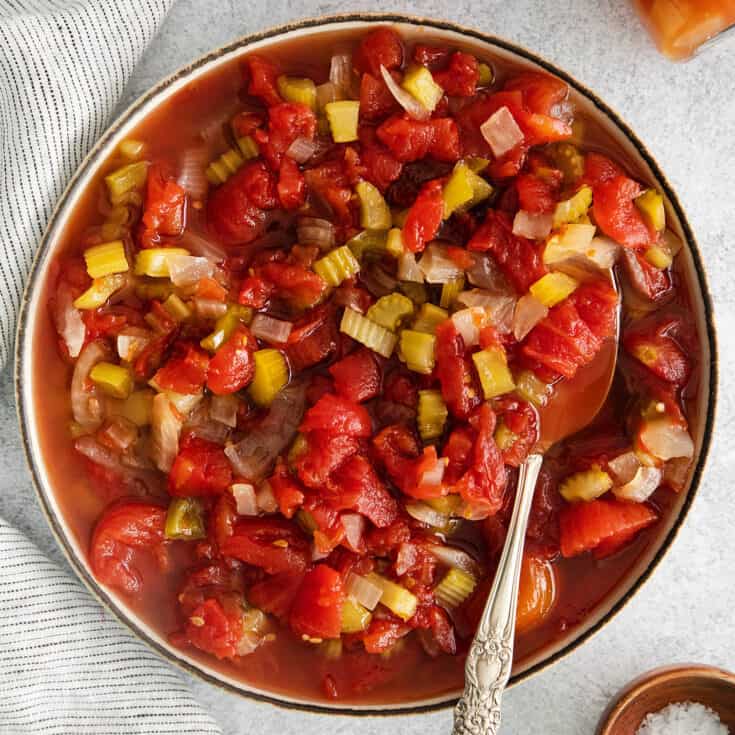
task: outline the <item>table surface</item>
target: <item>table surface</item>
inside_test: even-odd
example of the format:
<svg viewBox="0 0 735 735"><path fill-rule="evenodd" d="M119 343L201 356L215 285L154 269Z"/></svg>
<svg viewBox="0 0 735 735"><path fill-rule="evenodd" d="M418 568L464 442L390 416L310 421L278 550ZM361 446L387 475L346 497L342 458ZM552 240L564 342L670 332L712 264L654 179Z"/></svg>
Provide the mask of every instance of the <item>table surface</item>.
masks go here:
<svg viewBox="0 0 735 735"><path fill-rule="evenodd" d="M627 2L622 0L484 1L479 8L466 0L405 2L390 9L455 21L516 41L562 67L598 93L632 125L660 163L681 197L708 265L718 320L722 371L717 434L705 478L689 518L675 544L651 580L603 632L550 670L505 693L503 733L530 735L589 735L608 701L628 680L657 665L686 661L704 662L735 669L735 635L732 623L735 598L731 561L735 552L733 491L728 480L735 471L735 455L729 445L735 421L735 379L725 368L735 356L735 286L735 247L731 237L735 184L735 99L732 66L735 44L725 44L684 65L674 65L656 53ZM256 0L252 2L179 0L130 83L125 105L167 73L205 52L241 35L303 17L364 9L367 4L348 0ZM385 732L399 724L375 718L326 717L287 711L234 696L193 678L189 680L196 695L213 713L227 735L239 733L322 735L325 731L363 735ZM5 368L0 385L0 515L27 533L48 555L65 564L38 508L21 451L14 408L11 369ZM404 716L399 723L405 735L451 732L451 713Z"/></svg>

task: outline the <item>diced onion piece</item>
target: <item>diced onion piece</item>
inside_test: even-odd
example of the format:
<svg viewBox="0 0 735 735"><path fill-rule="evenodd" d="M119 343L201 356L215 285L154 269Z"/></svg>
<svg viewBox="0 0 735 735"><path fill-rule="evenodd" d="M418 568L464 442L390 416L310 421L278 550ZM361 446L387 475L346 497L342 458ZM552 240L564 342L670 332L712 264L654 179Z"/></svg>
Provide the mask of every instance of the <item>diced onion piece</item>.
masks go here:
<svg viewBox="0 0 735 735"><path fill-rule="evenodd" d="M490 116L480 127L480 132L490 147L495 157L499 158L519 144L524 141L524 135L507 106L503 106Z"/></svg>
<svg viewBox="0 0 735 735"><path fill-rule="evenodd" d="M360 549L365 527L365 520L363 516L358 513L344 513L341 517L341 522L345 532L345 539L353 551L357 551Z"/></svg>
<svg viewBox="0 0 735 735"><path fill-rule="evenodd" d="M110 445L119 452L127 450L136 440L138 436L138 430L136 425L122 416L114 416L97 435L101 437L103 436L106 444Z"/></svg>
<svg viewBox="0 0 735 735"><path fill-rule="evenodd" d="M330 249L335 243L334 225L328 220L311 217L300 217L297 221L296 229L298 242L303 245L316 245L322 250Z"/></svg>
<svg viewBox="0 0 735 735"><path fill-rule="evenodd" d="M168 473L178 452L179 438L182 426L182 419L165 393L158 393L153 400L151 427L151 456L158 469Z"/></svg>
<svg viewBox="0 0 735 735"><path fill-rule="evenodd" d="M286 151L286 155L298 163L303 164L313 157L319 145L312 139L304 137L297 137Z"/></svg>
<svg viewBox="0 0 735 735"><path fill-rule="evenodd" d="M664 468L664 481L676 492L680 492L684 490L689 476L689 470L692 463L690 458L681 457L673 459L665 463Z"/></svg>
<svg viewBox="0 0 735 735"><path fill-rule="evenodd" d="M240 404L240 400L233 394L225 395L212 395L210 399L209 408L209 417L213 420L230 427L233 428L237 425L237 415Z"/></svg>
<svg viewBox="0 0 735 735"><path fill-rule="evenodd" d="M524 339L529 332L543 319L548 315L548 307L543 304L535 297L529 293L520 298L515 306L513 317L513 334L516 340L520 341Z"/></svg>
<svg viewBox="0 0 735 735"><path fill-rule="evenodd" d="M440 544L434 544L428 547L432 555L441 563L449 567L463 571L476 577L479 576L480 568L478 562L470 555L461 549L452 546Z"/></svg>
<svg viewBox="0 0 735 735"><path fill-rule="evenodd" d="M512 329L514 311L516 300L514 296L503 294L497 294L489 291L478 289L474 289L460 293L456 300L457 304L471 308L482 308L486 315L486 323L490 323L502 334L508 334Z"/></svg>
<svg viewBox="0 0 735 735"><path fill-rule="evenodd" d="M596 230L595 225L581 224L569 224L564 226L547 240L543 255L544 263L550 264L574 258L584 258L601 267L598 263L606 263L609 258L611 251L615 256L619 247L605 238L594 238ZM596 239L600 242L593 244Z"/></svg>
<svg viewBox="0 0 735 735"><path fill-rule="evenodd" d="M342 99L341 93L332 82L327 82L316 86L316 103L318 111L323 112L327 104Z"/></svg>
<svg viewBox="0 0 735 735"><path fill-rule="evenodd" d="M259 487L256 496L257 506L260 511L268 514L275 513L279 508L278 503L273 492L272 487L268 481L264 481Z"/></svg>
<svg viewBox="0 0 735 735"><path fill-rule="evenodd" d="M612 473L616 482L619 484L629 483L635 476L642 463L634 451L629 451L614 458L607 463L608 468Z"/></svg>
<svg viewBox="0 0 735 735"><path fill-rule="evenodd" d="M425 503L418 501L405 502L405 510L410 516L422 523L435 528L443 528L448 524L449 517L435 510Z"/></svg>
<svg viewBox="0 0 735 735"><path fill-rule="evenodd" d="M381 74L386 85L392 95L403 109L407 112L409 116L417 120L428 120L431 115L431 111L425 107L407 91L400 86L393 78L388 70L381 64Z"/></svg>
<svg viewBox="0 0 735 735"><path fill-rule="evenodd" d="M448 458L442 457L435 462L434 465L424 470L418 478L418 486L427 488L438 487L441 485L448 462Z"/></svg>
<svg viewBox="0 0 735 735"><path fill-rule="evenodd" d="M667 460L680 457L692 457L694 453L694 444L690 435L686 428L666 418L646 421L639 434L640 442L649 453L661 460Z"/></svg>
<svg viewBox="0 0 735 735"><path fill-rule="evenodd" d="M70 391L73 419L85 429L94 429L102 422L102 405L95 390L89 391L87 387L90 373L96 364L104 360L108 355L107 349L101 341L94 341L87 344L81 351L75 364Z"/></svg>
<svg viewBox="0 0 735 735"><path fill-rule="evenodd" d="M519 209L514 218L512 231L514 235L530 239L541 239L547 237L551 231L552 221L552 214L534 213Z"/></svg>
<svg viewBox="0 0 735 735"><path fill-rule="evenodd" d="M465 308L455 312L451 317L453 323L458 332L463 338L465 348L473 347L479 343L479 335L480 331L489 321L488 315L484 308L475 306L476 307Z"/></svg>
<svg viewBox="0 0 735 735"><path fill-rule="evenodd" d="M282 344L286 342L292 330L293 326L291 322L280 320L267 315L258 313L254 318L251 325L251 331L254 336L271 344Z"/></svg>
<svg viewBox="0 0 735 735"><path fill-rule="evenodd" d="M193 302L197 315L203 319L214 320L224 316L227 311L227 303L214 299L194 298Z"/></svg>
<svg viewBox="0 0 735 735"><path fill-rule="evenodd" d="M620 499L641 503L646 501L655 491L659 486L663 478L663 473L661 469L657 467L640 466L636 472L632 480L623 485L613 489L613 494Z"/></svg>
<svg viewBox="0 0 735 735"><path fill-rule="evenodd" d="M194 201L200 201L205 198L208 188L208 182L205 171L209 162L208 149L204 146L186 149L181 156L177 182Z"/></svg>
<svg viewBox="0 0 735 735"><path fill-rule="evenodd" d="M474 263L467 271L467 278L472 285L489 291L495 294L512 295L514 292L505 277L499 269L496 262L491 256L483 254L473 254L474 258Z"/></svg>
<svg viewBox="0 0 735 735"><path fill-rule="evenodd" d="M249 483L234 483L231 487L232 492L236 502L236 510L239 515L248 516L254 516L258 515L258 507L255 490L253 485Z"/></svg>
<svg viewBox="0 0 735 735"><path fill-rule="evenodd" d="M185 249L194 255L204 257L216 263L222 262L227 256L226 251L218 244L188 229L186 229L178 242Z"/></svg>
<svg viewBox="0 0 735 735"><path fill-rule="evenodd" d="M426 249L418 264L418 266L423 274L425 280L429 283L446 283L461 276L463 271L449 255L446 247L437 243L431 243Z"/></svg>
<svg viewBox="0 0 735 735"><path fill-rule="evenodd" d="M470 597L477 583L476 578L471 574L459 569L453 567L445 576L436 588L434 592L437 600L442 606L451 610L458 608L464 601Z"/></svg>
<svg viewBox="0 0 735 735"><path fill-rule="evenodd" d="M207 278L212 276L214 272L214 263L209 258L187 255L173 255L168 258L169 277L175 286L188 286L198 282L201 278Z"/></svg>
<svg viewBox="0 0 735 735"><path fill-rule="evenodd" d="M423 272L416 262L414 253L403 253L398 259L397 275L399 280L420 283L424 282Z"/></svg>
<svg viewBox="0 0 735 735"><path fill-rule="evenodd" d="M370 262L360 271L360 281L371 294L379 298L394 293L398 286L398 281L390 274L386 271L380 263L376 262Z"/></svg>
<svg viewBox="0 0 735 735"><path fill-rule="evenodd" d="M388 358L392 355L397 339L390 331L373 322L351 308L345 308L340 327L340 331L382 356Z"/></svg>
<svg viewBox="0 0 735 735"><path fill-rule="evenodd" d="M374 610L380 600L382 593L382 588L366 577L350 572L347 578L346 587L347 594L353 598L360 604L369 610Z"/></svg>
<svg viewBox="0 0 735 735"><path fill-rule="evenodd" d="M74 307L71 289L67 284L63 283L58 287L54 302L53 317L57 332L64 342L70 357L75 358L80 354L86 337L86 327L79 310Z"/></svg>
<svg viewBox="0 0 735 735"><path fill-rule="evenodd" d="M338 96L345 97L349 97L352 85L352 57L350 53L342 52L332 55L330 63L329 80Z"/></svg>

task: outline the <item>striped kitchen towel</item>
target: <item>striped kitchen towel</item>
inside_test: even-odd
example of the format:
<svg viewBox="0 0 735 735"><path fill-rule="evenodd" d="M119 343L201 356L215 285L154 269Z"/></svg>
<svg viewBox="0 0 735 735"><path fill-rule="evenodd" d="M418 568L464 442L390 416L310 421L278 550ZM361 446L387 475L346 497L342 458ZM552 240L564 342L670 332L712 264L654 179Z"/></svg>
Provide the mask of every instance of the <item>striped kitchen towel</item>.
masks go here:
<svg viewBox="0 0 735 735"><path fill-rule="evenodd" d="M0 0L0 287L0 369L11 353L18 304L34 251L56 200L82 158L105 128L137 61L155 34L173 0ZM106 612L77 581L50 562L27 538L0 519L0 735L141 735L167 733L206 735L221 732L209 715L193 699L179 675Z"/></svg>

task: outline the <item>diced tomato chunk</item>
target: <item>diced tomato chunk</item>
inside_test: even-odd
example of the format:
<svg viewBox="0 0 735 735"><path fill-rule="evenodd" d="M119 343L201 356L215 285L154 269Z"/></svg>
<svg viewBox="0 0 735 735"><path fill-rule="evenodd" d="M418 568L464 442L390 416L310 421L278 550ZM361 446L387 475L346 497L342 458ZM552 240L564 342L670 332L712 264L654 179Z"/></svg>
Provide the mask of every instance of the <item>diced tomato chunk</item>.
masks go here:
<svg viewBox="0 0 735 735"><path fill-rule="evenodd" d="M437 46L418 43L413 47L413 59L416 64L426 66L430 71L435 72L445 68L449 62L452 53L451 49L445 46Z"/></svg>
<svg viewBox="0 0 735 735"><path fill-rule="evenodd" d="M254 309L261 309L266 306L274 291L274 286L261 277L249 275L245 278L241 285L238 300L239 303Z"/></svg>
<svg viewBox="0 0 735 735"><path fill-rule="evenodd" d="M361 446L355 437L319 430L309 432L306 436L306 449L293 461L300 480L307 487L319 490L325 486L331 474L348 458L357 452Z"/></svg>
<svg viewBox="0 0 735 735"><path fill-rule="evenodd" d="M644 297L652 301L663 299L672 289L672 281L669 271L657 268L646 259L644 253L625 248L622 253L622 262L629 280L635 290Z"/></svg>
<svg viewBox="0 0 735 735"><path fill-rule="evenodd" d="M279 199L282 207L287 210L296 209L303 205L305 200L306 190L304 177L295 161L289 157L284 157L280 167L277 188Z"/></svg>
<svg viewBox="0 0 735 735"><path fill-rule="evenodd" d="M159 163L155 163L149 168L146 186L146 196L144 210L142 218L143 229L141 240L144 247L153 247L159 245L161 237L179 237L182 233L185 225L186 205L186 191L166 171L165 167Z"/></svg>
<svg viewBox="0 0 735 735"><path fill-rule="evenodd" d="M382 77L376 77L369 73L364 73L361 78L360 91L360 119L367 120L378 120L400 110L399 106Z"/></svg>
<svg viewBox="0 0 735 735"><path fill-rule="evenodd" d="M595 549L603 542L607 544L630 539L640 531L656 522L658 516L652 508L645 504L623 502L619 500L598 499L590 502L582 502L568 505L562 509L560 517L561 547L562 555L567 558Z"/></svg>
<svg viewBox="0 0 735 735"><path fill-rule="evenodd" d="M458 160L462 154L458 128L456 122L451 118L447 117L445 118L435 118L429 121L432 139L428 152L430 156L439 161L454 162Z"/></svg>
<svg viewBox="0 0 735 735"><path fill-rule="evenodd" d="M330 433L356 437L369 437L372 432L370 416L364 407L350 400L331 394L325 394L315 405L308 409L300 428L301 432L318 431L325 431Z"/></svg>
<svg viewBox="0 0 735 735"><path fill-rule="evenodd" d="M277 79L279 72L275 65L268 60L258 55L250 55L243 61L246 80L248 86L247 90L250 95L260 97L269 106L278 104L282 101L277 89Z"/></svg>
<svg viewBox="0 0 735 735"><path fill-rule="evenodd" d="M320 639L339 638L341 630L341 617L345 594L343 580L339 573L325 564L318 564L306 574L292 604L289 619L290 626L297 635Z"/></svg>
<svg viewBox="0 0 735 735"><path fill-rule="evenodd" d="M282 622L286 622L294 599L303 579L303 573L284 572L266 578L252 585L247 592L248 602L267 613L272 614Z"/></svg>
<svg viewBox="0 0 735 735"><path fill-rule="evenodd" d="M412 379L408 376L398 371L394 371L386 379L383 391L383 396L385 400L397 403L412 408L416 408L418 401L418 390Z"/></svg>
<svg viewBox="0 0 735 735"><path fill-rule="evenodd" d="M268 111L268 130L258 129L255 133L255 139L258 144L262 155L271 170L278 171L288 149L297 138L305 138L310 140L314 137L316 130L316 117L314 113L308 106L299 103L281 102L270 107Z"/></svg>
<svg viewBox="0 0 735 735"><path fill-rule="evenodd" d="M584 321L595 336L599 338L604 338L614 335L615 331L619 298L614 288L604 280L597 280L581 284L568 299L574 305L580 317Z"/></svg>
<svg viewBox="0 0 735 735"><path fill-rule="evenodd" d="M459 418L466 419L479 404L481 400L480 390L477 381L476 375L465 355L465 346L462 338L451 320L447 320L436 328L436 375L441 385L442 395L451 413Z"/></svg>
<svg viewBox="0 0 735 735"><path fill-rule="evenodd" d="M518 192L518 196L520 209L534 213L552 213L556 205L556 198L553 187L546 181L536 176L529 174L520 174L515 181L515 185Z"/></svg>
<svg viewBox="0 0 735 735"><path fill-rule="evenodd" d="M218 495L224 492L232 482L232 469L223 449L219 444L197 437L189 435L183 440L168 477L168 490L171 495L179 497L209 495Z"/></svg>
<svg viewBox="0 0 735 735"><path fill-rule="evenodd" d="M287 341L286 352L293 370L298 372L317 364L326 359L336 351L338 333L333 311L327 306L322 306L308 312L300 319L296 321Z"/></svg>
<svg viewBox="0 0 735 735"><path fill-rule="evenodd" d="M335 390L340 395L351 401L360 403L371 399L377 396L380 390L381 379L380 370L373 353L366 348L361 348L331 366L329 371L334 379Z"/></svg>
<svg viewBox="0 0 735 735"><path fill-rule="evenodd" d="M376 77L380 76L380 67L384 66L387 70L400 69L403 63L404 53L403 42L396 32L390 28L382 27L369 32L362 40L353 56L353 63L356 69L362 73L368 72Z"/></svg>
<svg viewBox="0 0 735 735"><path fill-rule="evenodd" d="M567 83L548 74L537 72L526 72L514 76L505 84L504 89L508 91L521 91L524 103L531 112L544 115L552 115L555 106L564 101L568 95L569 89Z"/></svg>
<svg viewBox="0 0 735 735"><path fill-rule="evenodd" d="M411 119L405 116L392 116L382 123L377 130L377 136L390 150L393 156L399 161L405 162L416 161L425 157L428 153L434 141L434 129L430 123Z"/></svg>
<svg viewBox="0 0 735 735"><path fill-rule="evenodd" d="M222 553L226 556L234 557L254 566L260 567L270 574L277 574L283 572L299 573L305 570L310 556L308 540L294 523L283 519L267 518L245 518L235 523L234 532L223 544Z"/></svg>
<svg viewBox="0 0 735 735"><path fill-rule="evenodd" d="M367 652L373 654L383 653L390 650L401 638L408 634L411 630L410 626L397 619L385 618L377 619L376 617L371 623L367 631L362 637L363 643Z"/></svg>
<svg viewBox="0 0 735 735"><path fill-rule="evenodd" d="M269 480L270 485L279 507L281 514L288 518L292 518L298 508L303 504L304 498L304 493L298 484L290 475L287 468L283 462L279 460L274 473Z"/></svg>
<svg viewBox="0 0 735 735"><path fill-rule="evenodd" d="M653 238L633 200L642 193L642 188L637 182L624 176L617 176L594 187L593 210L596 223L605 234L625 247L640 249L651 243Z"/></svg>
<svg viewBox="0 0 735 735"><path fill-rule="evenodd" d="M538 429L538 416L531 404L526 401L518 400L508 397L503 397L493 406L506 427L515 437L510 445L502 450L503 463L513 467L519 467L533 448L539 438Z"/></svg>
<svg viewBox="0 0 735 735"><path fill-rule="evenodd" d="M273 284L278 295L283 300L291 303L295 308L302 309L311 308L321 301L326 292L328 287L325 281L319 275L299 264L291 264L280 262L271 262L259 269L260 276Z"/></svg>
<svg viewBox="0 0 735 735"><path fill-rule="evenodd" d="M193 610L186 623L184 634L190 644L220 659L231 658L237 655L237 647L243 635L243 628L242 611L238 612L234 608L227 613L219 600L210 597Z"/></svg>
<svg viewBox="0 0 735 735"><path fill-rule="evenodd" d="M689 378L691 371L691 366L684 352L675 339L668 334L673 325L669 322L661 325L657 328L642 330L634 326L625 333L623 341L626 351L648 368L655 375L663 380L678 386L684 386Z"/></svg>
<svg viewBox="0 0 735 735"><path fill-rule="evenodd" d="M623 170L604 155L593 152L588 152L585 157L585 161L584 182L594 187L600 184L607 182L624 174Z"/></svg>
<svg viewBox="0 0 735 735"><path fill-rule="evenodd" d="M392 481L399 486L411 475L415 459L419 454L419 443L414 433L405 426L400 424L386 427L373 437L372 441L375 456L388 474Z"/></svg>
<svg viewBox="0 0 735 735"><path fill-rule="evenodd" d="M360 156L364 178L371 182L383 193L390 184L400 176L402 169L402 163L394 158L388 149L372 136L361 134L362 149Z"/></svg>
<svg viewBox="0 0 735 735"><path fill-rule="evenodd" d="M245 326L239 326L209 361L209 368L207 378L207 388L216 395L224 395L234 393L248 385L252 380L255 370L254 353L257 348L257 341Z"/></svg>
<svg viewBox="0 0 735 735"><path fill-rule="evenodd" d="M447 68L434 73L434 79L444 90L448 96L469 97L474 95L479 77L479 65L475 56L462 52L456 52L451 55Z"/></svg>
<svg viewBox="0 0 735 735"><path fill-rule="evenodd" d="M194 394L200 391L207 378L209 358L205 352L193 344L178 342L175 347L175 353L155 374L153 380L159 390L168 390L184 394Z"/></svg>
<svg viewBox="0 0 735 735"><path fill-rule="evenodd" d="M414 253L422 252L427 243L435 238L442 220L444 207L441 181L432 181L425 184L409 211L403 229L403 241L407 250Z"/></svg>

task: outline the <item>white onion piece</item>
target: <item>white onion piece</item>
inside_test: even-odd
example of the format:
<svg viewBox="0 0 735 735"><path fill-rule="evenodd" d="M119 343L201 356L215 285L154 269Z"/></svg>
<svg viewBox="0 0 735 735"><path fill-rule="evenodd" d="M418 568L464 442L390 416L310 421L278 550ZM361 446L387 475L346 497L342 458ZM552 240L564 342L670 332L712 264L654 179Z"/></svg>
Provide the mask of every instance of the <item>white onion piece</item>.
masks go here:
<svg viewBox="0 0 735 735"><path fill-rule="evenodd" d="M119 458L108 448L104 446L91 436L87 435L77 438L74 442L74 447L78 452L97 464L108 469L115 470L121 470L121 464Z"/></svg>
<svg viewBox="0 0 735 735"><path fill-rule="evenodd" d="M342 98L340 92L332 82L327 82L316 87L316 97L317 109L324 110L325 105L339 100Z"/></svg>
<svg viewBox="0 0 735 735"><path fill-rule="evenodd" d="M441 485L446 467L448 462L448 458L440 458L431 468L424 470L418 480L418 485L421 487L435 487Z"/></svg>
<svg viewBox="0 0 735 735"><path fill-rule="evenodd" d="M395 573L400 577L407 573L414 563L416 559L416 546L409 542L402 542L399 547L394 564Z"/></svg>
<svg viewBox="0 0 735 735"><path fill-rule="evenodd" d="M685 489L691 464L690 458L676 458L666 462L664 469L664 480L675 492L680 492Z"/></svg>
<svg viewBox="0 0 735 735"><path fill-rule="evenodd" d="M449 257L447 247L437 243L430 243L418 263L418 266L423 274L425 279L428 283L441 284L445 283L462 275L464 271Z"/></svg>
<svg viewBox="0 0 735 735"><path fill-rule="evenodd" d="M512 231L514 235L530 239L541 239L547 237L551 231L553 218L552 214L534 213L519 209L514 218Z"/></svg>
<svg viewBox="0 0 735 735"><path fill-rule="evenodd" d="M82 349L86 335L86 328L80 312L73 305L74 298L71 289L67 284L62 282L58 287L55 298L53 315L55 326L59 336L63 339L70 357L74 358L78 357Z"/></svg>
<svg viewBox="0 0 735 735"><path fill-rule="evenodd" d="M184 394L171 391L164 391L164 394L179 414L183 417L188 417L203 400L203 391L191 394ZM207 412L203 410L203 418L207 417ZM196 416L191 420L196 421Z"/></svg>
<svg viewBox="0 0 735 735"><path fill-rule="evenodd" d="M434 509L426 503L419 501L412 501L405 503L405 509L409 515L420 522L433 527L444 527L448 521L448 516Z"/></svg>
<svg viewBox="0 0 735 735"><path fill-rule="evenodd" d="M632 480L624 485L613 488L613 494L620 499L641 503L644 502L654 493L661 483L663 477L663 473L661 469L657 467L640 466Z"/></svg>
<svg viewBox="0 0 735 735"><path fill-rule="evenodd" d="M296 230L298 242L303 245L316 245L322 250L330 249L335 244L335 238L334 225L329 221L321 218L305 217L300 217L297 222Z"/></svg>
<svg viewBox="0 0 735 735"><path fill-rule="evenodd" d="M507 106L503 106L490 116L480 127L480 132L490 147L495 157L499 158L519 144L524 140L524 135Z"/></svg>
<svg viewBox="0 0 735 735"><path fill-rule="evenodd" d="M292 330L293 326L291 322L280 320L264 314L258 313L253 320L250 329L254 336L271 344L282 344L286 342Z"/></svg>
<svg viewBox="0 0 735 735"><path fill-rule="evenodd" d="M153 398L151 428L151 456L157 468L162 471L169 472L175 458L178 453L179 437L182 426L182 419L165 394L159 393Z"/></svg>
<svg viewBox="0 0 735 735"><path fill-rule="evenodd" d="M93 386L88 389L89 373L95 365L109 356L107 349L101 341L94 341L87 344L81 351L75 365L71 385L70 393L73 416L75 421L85 429L95 429L101 424L103 416L103 407L98 395L97 389Z"/></svg>
<svg viewBox="0 0 735 735"><path fill-rule="evenodd" d="M231 487L232 492L236 502L236 510L239 515L250 516L254 516L258 515L258 508L255 490L252 484L246 483L234 483Z"/></svg>
<svg viewBox="0 0 735 735"><path fill-rule="evenodd" d="M614 458L607 463L609 469L612 473L616 482L620 484L625 484L630 482L635 476L641 465L641 463L634 451L629 451Z"/></svg>
<svg viewBox="0 0 735 735"><path fill-rule="evenodd" d="M301 421L305 406L305 385L301 382L292 382L276 396L266 417L241 441L226 447L225 452L236 473L251 481L260 480L268 474L277 456L291 442Z"/></svg>
<svg viewBox="0 0 735 735"><path fill-rule="evenodd" d="M107 443L120 453L128 449L138 439L138 431L137 426L130 421L121 416L115 416L97 433L103 435Z"/></svg>
<svg viewBox="0 0 735 735"><path fill-rule="evenodd" d="M118 335L116 341L117 352L121 360L131 363L150 341L152 336L151 331L138 327L125 327Z"/></svg>
<svg viewBox="0 0 735 735"><path fill-rule="evenodd" d="M345 532L345 539L351 550L357 552L360 550L362 540L365 528L365 520L363 516L357 513L346 513L341 516L341 522Z"/></svg>
<svg viewBox="0 0 735 735"><path fill-rule="evenodd" d="M416 262L415 257L413 253L403 253L398 259L397 275L399 280L420 283L424 283L423 273Z"/></svg>
<svg viewBox="0 0 735 735"><path fill-rule="evenodd" d="M286 151L286 155L298 163L304 163L313 157L319 145L313 140L305 137L297 137Z"/></svg>
<svg viewBox="0 0 735 735"><path fill-rule="evenodd" d="M256 499L258 510L268 514L275 513L279 508L278 503L273 492L272 487L268 481L264 481L260 486L256 494Z"/></svg>
<svg viewBox="0 0 735 735"><path fill-rule="evenodd" d="M374 610L381 598L383 593L383 589L367 578L350 571L346 583L346 588L347 594L353 598L360 604L369 610Z"/></svg>
<svg viewBox="0 0 735 735"><path fill-rule="evenodd" d="M487 312L481 307L469 307L455 312L451 317L453 323L458 332L462 337L466 348L479 344L479 335L480 331L489 321Z"/></svg>
<svg viewBox="0 0 735 735"><path fill-rule="evenodd" d="M498 294L480 289L474 289L460 293L456 300L458 304L470 308L474 307L484 309L486 316L486 321L492 324L500 333L505 334L511 332L516 301L515 297L505 294Z"/></svg>
<svg viewBox="0 0 735 735"><path fill-rule="evenodd" d="M352 57L350 53L343 52L341 53L335 53L331 58L329 76L329 82L333 85L335 93L341 97L348 96L352 85Z"/></svg>
<svg viewBox="0 0 735 735"><path fill-rule="evenodd" d="M691 437L686 429L680 425L664 418L655 420L647 421L641 431L639 437L646 450L659 459L666 461L673 458L684 457L692 457L694 453L694 445Z"/></svg>
<svg viewBox="0 0 735 735"><path fill-rule="evenodd" d="M214 262L218 263L223 261L227 258L227 254L224 248L218 244L202 236L187 229L179 240L177 246L185 249L194 255L204 257Z"/></svg>
<svg viewBox="0 0 735 735"><path fill-rule="evenodd" d="M426 108L415 98L398 84L393 78L387 69L381 64L381 74L385 83L392 95L409 116L417 120L424 121L429 119L431 115L431 111Z"/></svg>
<svg viewBox="0 0 735 735"><path fill-rule="evenodd" d="M472 285L492 292L498 294L511 295L515 293L505 277L498 267L496 262L490 255L484 254L473 254L474 259L474 263L467 271L467 278Z"/></svg>
<svg viewBox="0 0 735 735"><path fill-rule="evenodd" d="M126 485L137 492L145 490L157 492L160 488L160 475L152 469L131 465L128 461L130 454L119 456L109 449L100 444L93 436L87 435L75 439L74 448L81 454L93 462L116 473Z"/></svg>
<svg viewBox="0 0 735 735"><path fill-rule="evenodd" d="M520 298L516 304L513 315L513 324L512 329L515 339L519 341L523 340L530 331L542 320L548 315L548 308L531 294L529 293Z"/></svg>
<svg viewBox="0 0 735 735"><path fill-rule="evenodd" d="M431 554L441 563L452 568L456 568L471 574L477 578L479 575L479 565L475 559L466 552L458 548L450 546L438 544L433 544L428 547Z"/></svg>
<svg viewBox="0 0 735 735"><path fill-rule="evenodd" d="M207 278L212 276L214 272L214 263L206 257L186 255L173 255L168 257L168 264L170 279L176 286L188 286L196 283L203 278Z"/></svg>
<svg viewBox="0 0 735 735"><path fill-rule="evenodd" d="M225 395L212 395L210 399L209 408L209 417L213 420L229 427L234 428L237 424L237 415L240 403L240 400L233 394Z"/></svg>
<svg viewBox="0 0 735 735"><path fill-rule="evenodd" d="M196 312L198 316L204 319L208 319L213 320L217 319L225 314L227 310L227 304L224 302L211 299L195 298L193 301Z"/></svg>
<svg viewBox="0 0 735 735"><path fill-rule="evenodd" d="M209 154L205 145L193 148L186 149L181 156L177 182L193 200L203 200L208 192L208 182L205 171L209 162Z"/></svg>

